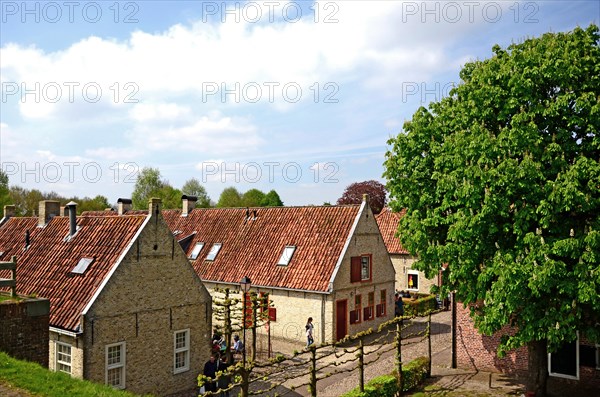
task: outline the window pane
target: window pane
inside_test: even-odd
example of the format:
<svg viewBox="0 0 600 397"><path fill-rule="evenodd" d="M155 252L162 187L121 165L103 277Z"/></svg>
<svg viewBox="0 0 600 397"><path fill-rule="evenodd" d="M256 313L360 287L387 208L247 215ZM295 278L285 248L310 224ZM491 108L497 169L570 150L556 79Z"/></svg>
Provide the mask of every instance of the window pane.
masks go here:
<svg viewBox="0 0 600 397"><path fill-rule="evenodd" d="M367 257L361 257L361 279L364 280L368 280L370 277L370 273L369 258Z"/></svg>
<svg viewBox="0 0 600 397"><path fill-rule="evenodd" d="M108 365L112 365L121 363L121 346L112 346L108 348Z"/></svg>
<svg viewBox="0 0 600 397"><path fill-rule="evenodd" d="M177 369L186 367L187 350L182 352L180 352L176 353L175 358L175 368Z"/></svg>
<svg viewBox="0 0 600 397"><path fill-rule="evenodd" d="M111 386L116 387L121 386L122 382L122 369L120 366L119 368L115 368L111 369L108 370L108 384Z"/></svg>
<svg viewBox="0 0 600 397"><path fill-rule="evenodd" d="M181 349L186 347L186 332L179 332L176 335L175 349Z"/></svg>

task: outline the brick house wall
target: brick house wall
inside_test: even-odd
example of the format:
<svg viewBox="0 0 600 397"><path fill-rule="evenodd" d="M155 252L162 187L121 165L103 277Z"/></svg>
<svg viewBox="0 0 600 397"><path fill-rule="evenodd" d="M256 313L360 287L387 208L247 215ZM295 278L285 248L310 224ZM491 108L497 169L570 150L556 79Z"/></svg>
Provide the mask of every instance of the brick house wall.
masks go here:
<svg viewBox="0 0 600 397"><path fill-rule="evenodd" d="M26 298L25 300L17 302L10 300L0 302L0 350L1 350L18 359L36 362L45 367L48 367L49 314L49 301L45 299L34 299Z"/></svg>
<svg viewBox="0 0 600 397"><path fill-rule="evenodd" d="M83 318L85 353L84 378L101 383L106 383L107 372L106 357L107 345L125 342L125 377L126 389L138 394L168 395L197 388L197 377L210 355L211 318L212 312L210 296L167 227L160 215L154 215L144 227L142 231ZM186 330L189 335L189 370L174 374L174 344L175 332Z"/></svg>
<svg viewBox="0 0 600 397"><path fill-rule="evenodd" d="M498 358L497 349L502 335L510 335L511 329L507 326L501 331L491 336L483 336L478 333L469 315L469 310L459 302L456 309L457 323L456 337L457 341L457 366L463 368L506 373L526 376L528 367L528 358L527 347L522 347L507 353L504 358ZM588 367L579 365L579 380L572 380L550 376L549 382L567 383L573 387L596 387L600 389L600 369ZM579 345L595 345L581 337ZM600 361L595 364L600 368Z"/></svg>

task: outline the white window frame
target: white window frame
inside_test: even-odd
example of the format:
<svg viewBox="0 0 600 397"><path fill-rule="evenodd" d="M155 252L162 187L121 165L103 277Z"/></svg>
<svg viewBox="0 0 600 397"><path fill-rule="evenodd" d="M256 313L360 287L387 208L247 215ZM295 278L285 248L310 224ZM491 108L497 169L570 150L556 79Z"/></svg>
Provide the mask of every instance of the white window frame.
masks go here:
<svg viewBox="0 0 600 397"><path fill-rule="evenodd" d="M407 285L407 290L414 291L419 291L420 281L420 275L418 271L410 269L407 269L407 282L406 287ZM416 276L418 281L417 284L418 284L417 288L414 288L408 287L408 275L412 275Z"/></svg>
<svg viewBox="0 0 600 397"><path fill-rule="evenodd" d="M549 376L575 380L579 380L580 376L580 355L579 348L580 344L579 337L579 333L577 330L577 339L575 340L576 354L576 376L574 376L551 372L551 357L552 353L548 353L548 372Z"/></svg>
<svg viewBox="0 0 600 397"><path fill-rule="evenodd" d="M55 368L56 372L61 372L66 373L72 375L72 346L66 343L55 341ZM63 352L59 352L59 346L68 347L69 349L68 358L69 356L69 362L64 361L59 359L59 354L68 355ZM60 365L69 366L69 371L64 371L60 369Z"/></svg>
<svg viewBox="0 0 600 397"><path fill-rule="evenodd" d="M84 274L90 265L94 262L94 258L82 257L79 261L77 265L75 266L71 272L71 273L78 274Z"/></svg>
<svg viewBox="0 0 600 397"><path fill-rule="evenodd" d="M174 331L173 338L173 346L174 350L173 357L173 373L176 374L184 372L189 371L190 367L190 328L182 330ZM178 368L176 367L177 363L177 353L185 353L185 366ZM180 348L177 347L177 335L185 332L185 346Z"/></svg>
<svg viewBox="0 0 600 397"><path fill-rule="evenodd" d="M214 261L216 258L222 247L222 243L214 243L211 248L206 258L207 261Z"/></svg>
<svg viewBox="0 0 600 397"><path fill-rule="evenodd" d="M120 342L111 344L105 346L105 384L109 385L116 389L125 389L126 385L126 342ZM108 364L108 352L110 347L120 346L121 352L121 359L119 363L115 364ZM108 378L109 370L118 368L121 368L122 373L121 380L121 384L117 385L111 385Z"/></svg>
<svg viewBox="0 0 600 397"><path fill-rule="evenodd" d="M197 258L199 255L204 246L204 242L197 242L194 247L190 255L190 259L193 260L197 259Z"/></svg>
<svg viewBox="0 0 600 397"><path fill-rule="evenodd" d="M296 246L290 245L286 246L285 246L277 264L277 265L286 266L288 265L292 258L296 249Z"/></svg>

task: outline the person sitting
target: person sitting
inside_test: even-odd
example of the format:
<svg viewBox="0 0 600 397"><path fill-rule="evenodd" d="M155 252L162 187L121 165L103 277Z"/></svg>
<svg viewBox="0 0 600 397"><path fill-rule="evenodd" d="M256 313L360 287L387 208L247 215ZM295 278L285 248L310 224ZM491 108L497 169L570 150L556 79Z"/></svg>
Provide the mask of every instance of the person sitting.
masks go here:
<svg viewBox="0 0 600 397"><path fill-rule="evenodd" d="M238 335L235 335L234 338L234 344L232 348L232 351L235 353L242 354L244 351L244 347L243 343L240 339Z"/></svg>

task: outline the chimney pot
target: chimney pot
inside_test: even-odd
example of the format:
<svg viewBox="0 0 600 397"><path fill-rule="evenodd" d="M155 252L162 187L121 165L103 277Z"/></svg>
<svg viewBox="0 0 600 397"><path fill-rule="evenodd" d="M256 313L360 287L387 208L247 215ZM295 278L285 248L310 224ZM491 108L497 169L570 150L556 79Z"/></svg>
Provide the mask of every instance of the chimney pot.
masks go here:
<svg viewBox="0 0 600 397"><path fill-rule="evenodd" d="M76 221L77 223L76 214L76 209L77 203L76 203L72 201L66 204L67 209L68 208L70 224L69 235L72 236L76 233L77 229Z"/></svg>
<svg viewBox="0 0 600 397"><path fill-rule="evenodd" d="M118 215L122 215L131 210L132 208L132 200L130 199L124 198L120 198L117 200L118 208Z"/></svg>
<svg viewBox="0 0 600 397"><path fill-rule="evenodd" d="M162 200L159 198L152 198L150 199L149 200L149 215L151 216L155 216L159 214L162 209Z"/></svg>

